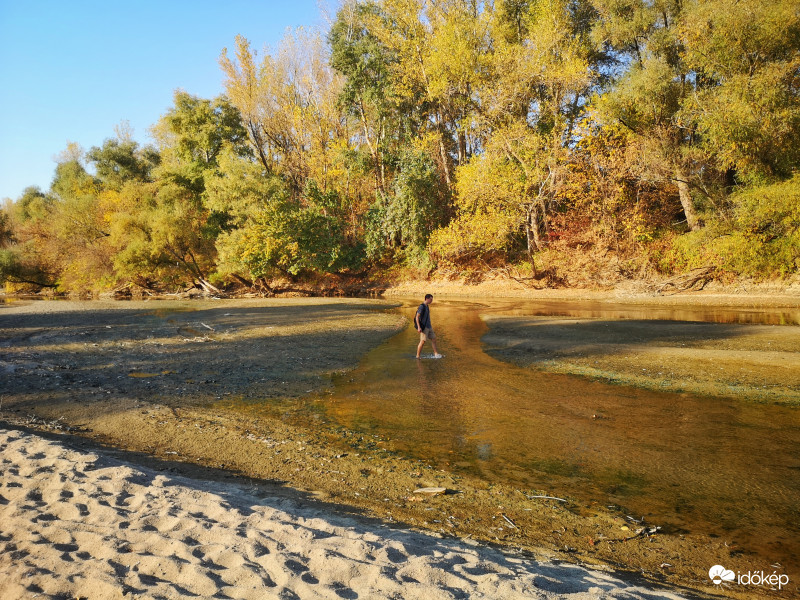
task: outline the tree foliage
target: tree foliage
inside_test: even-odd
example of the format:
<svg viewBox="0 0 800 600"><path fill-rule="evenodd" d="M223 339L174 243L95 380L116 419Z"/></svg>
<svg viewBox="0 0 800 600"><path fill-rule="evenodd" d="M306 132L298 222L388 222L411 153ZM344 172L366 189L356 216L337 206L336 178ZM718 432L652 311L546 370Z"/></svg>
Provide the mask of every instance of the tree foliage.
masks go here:
<svg viewBox="0 0 800 600"><path fill-rule="evenodd" d="M303 28L289 33L276 49L255 50L241 35L219 57L226 95L205 100L178 89L169 108L151 130L156 146L139 146L126 127L87 153L72 143L59 157L49 190L29 189L0 210L0 282L96 291L131 283L161 289L235 282L256 286L274 277L294 279L402 266L420 269L482 269L517 264L590 271L586 265L606 265L620 278L714 264L735 274L790 276L798 273L797 169L800 163L800 14L796 0L414 0L344 0L327 32Z"/></svg>

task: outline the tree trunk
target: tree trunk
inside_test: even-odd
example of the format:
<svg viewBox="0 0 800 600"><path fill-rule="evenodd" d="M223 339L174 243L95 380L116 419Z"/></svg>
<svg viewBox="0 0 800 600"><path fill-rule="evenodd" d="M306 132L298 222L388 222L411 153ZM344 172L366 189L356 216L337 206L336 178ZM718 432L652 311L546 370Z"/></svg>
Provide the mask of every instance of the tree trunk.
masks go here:
<svg viewBox="0 0 800 600"><path fill-rule="evenodd" d="M219 289L203 278L199 278L197 282L198 287L204 290L206 293L211 294L221 295L223 293Z"/></svg>
<svg viewBox="0 0 800 600"><path fill-rule="evenodd" d="M526 215L525 226L527 241L527 249L530 261L533 263L534 257L534 252L540 251L542 247L540 236L541 221L541 217L539 213L539 202L531 202L526 207Z"/></svg>
<svg viewBox="0 0 800 600"><path fill-rule="evenodd" d="M463 165L467 160L467 152L468 154L466 135L464 132L458 132L458 164Z"/></svg>
<svg viewBox="0 0 800 600"><path fill-rule="evenodd" d="M358 107L364 138L369 150L373 163L376 187L382 195L384 191L384 183L383 168L379 152L371 140L369 134L369 130L366 116L364 108L364 102L362 98L359 98Z"/></svg>
<svg viewBox="0 0 800 600"><path fill-rule="evenodd" d="M252 121L248 121L248 129L251 136L252 145L254 146L259 157L260 162L269 174L271 171L271 166L263 148L263 142L260 134L258 130L260 125Z"/></svg>
<svg viewBox="0 0 800 600"><path fill-rule="evenodd" d="M450 172L449 159L446 148L444 142L444 136L445 134L443 128L440 128L439 145L440 155L446 183L448 189L452 189L452 184Z"/></svg>
<svg viewBox="0 0 800 600"><path fill-rule="evenodd" d="M681 204L683 208L687 223L691 231L696 231L701 228L701 224L696 214L688 182L686 178L680 169L676 169L675 174L675 179L678 189Z"/></svg>

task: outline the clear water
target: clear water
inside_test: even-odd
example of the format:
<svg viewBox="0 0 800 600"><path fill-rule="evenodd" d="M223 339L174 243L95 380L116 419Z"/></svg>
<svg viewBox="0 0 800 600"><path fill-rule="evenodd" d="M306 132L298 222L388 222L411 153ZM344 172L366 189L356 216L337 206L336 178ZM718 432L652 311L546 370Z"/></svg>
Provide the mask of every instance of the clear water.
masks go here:
<svg viewBox="0 0 800 600"><path fill-rule="evenodd" d="M687 531L715 535L758 554L765 569L769 564L800 565L800 409L675 393L660 393L542 372L498 361L486 353L480 338L488 330L480 315L553 315L615 319L666 319L703 321L715 323L765 323L798 326L800 311L761 311L628 308L596 303L536 303L521 301L477 303L434 301L432 317L444 360L417 360L413 357L419 335L410 327L367 355L357 370L336 378L334 394L317 403L331 420L350 428L391 438L402 451L445 468L558 496L570 495L587 504L613 505L673 532ZM418 301L407 301L401 311L410 318Z"/></svg>

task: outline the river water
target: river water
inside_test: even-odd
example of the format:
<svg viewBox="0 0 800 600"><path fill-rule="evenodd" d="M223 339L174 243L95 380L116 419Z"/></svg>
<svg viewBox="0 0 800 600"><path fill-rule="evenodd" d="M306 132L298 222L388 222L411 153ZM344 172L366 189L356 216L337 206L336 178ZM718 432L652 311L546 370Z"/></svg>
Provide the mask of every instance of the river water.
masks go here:
<svg viewBox="0 0 800 600"><path fill-rule="evenodd" d="M419 335L410 327L368 354L355 371L336 377L334 393L318 403L329 419L345 427L391 439L400 451L448 469L554 496L571 496L585 505L612 506L672 533L689 532L708 534L755 553L757 566L765 568L776 562L796 569L800 564L800 409L686 394L649 391L516 366L493 358L480 340L489 330L480 315L600 317L607 319L661 319L721 323L751 323L799 326L800 312L712 309L634 308L600 303L507 301L477 302L436 300L431 311L444 360L416 360L413 355ZM408 300L398 310L411 318L417 301Z"/></svg>

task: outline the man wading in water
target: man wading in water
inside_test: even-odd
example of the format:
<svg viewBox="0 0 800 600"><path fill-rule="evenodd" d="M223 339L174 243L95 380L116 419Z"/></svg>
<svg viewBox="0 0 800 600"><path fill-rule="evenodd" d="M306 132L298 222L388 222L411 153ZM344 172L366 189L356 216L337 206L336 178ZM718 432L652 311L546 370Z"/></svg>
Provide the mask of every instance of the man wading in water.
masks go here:
<svg viewBox="0 0 800 600"><path fill-rule="evenodd" d="M434 353L433 358L442 358L442 355L438 353L435 340L435 334L432 328L430 317L430 310L429 306L433 300L432 294L426 294L424 301L418 308L414 319L416 327L420 335L420 339L415 358L420 359L420 353L426 341L430 341L432 345Z"/></svg>

